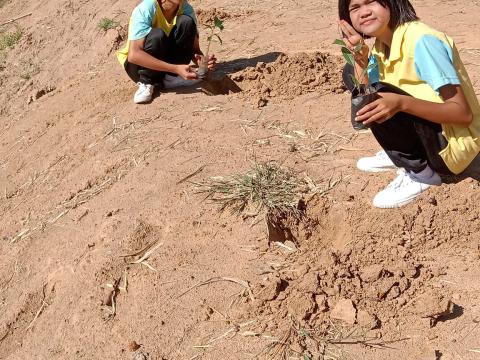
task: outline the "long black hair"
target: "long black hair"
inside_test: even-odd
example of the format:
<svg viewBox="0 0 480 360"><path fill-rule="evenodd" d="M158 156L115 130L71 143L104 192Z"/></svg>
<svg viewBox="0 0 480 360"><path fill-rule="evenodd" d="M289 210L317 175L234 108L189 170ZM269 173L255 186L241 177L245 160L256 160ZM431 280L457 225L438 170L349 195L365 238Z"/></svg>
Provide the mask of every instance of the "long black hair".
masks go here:
<svg viewBox="0 0 480 360"><path fill-rule="evenodd" d="M393 31L399 26L404 24L408 22L419 20L419 19L412 4L411 4L409 0L375 0L383 6L389 8L390 12L390 19L389 26ZM338 4L339 14L339 18L346 21L353 26L351 20L350 16L349 7L351 0L339 0Z"/></svg>

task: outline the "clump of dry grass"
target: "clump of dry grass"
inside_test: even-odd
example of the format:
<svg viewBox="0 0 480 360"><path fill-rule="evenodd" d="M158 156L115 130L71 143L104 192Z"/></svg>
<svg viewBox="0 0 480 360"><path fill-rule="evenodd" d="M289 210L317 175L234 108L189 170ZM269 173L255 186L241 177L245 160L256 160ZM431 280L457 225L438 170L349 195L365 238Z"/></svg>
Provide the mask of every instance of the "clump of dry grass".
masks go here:
<svg viewBox="0 0 480 360"><path fill-rule="evenodd" d="M9 48L13 46L19 41L23 34L23 28L22 30L19 26L16 30L10 32L2 33L0 35L0 51Z"/></svg>
<svg viewBox="0 0 480 360"><path fill-rule="evenodd" d="M221 211L228 209L235 214L239 214L243 212L247 209L253 209L257 212L279 213L299 216L302 212L299 208L299 204L303 196L308 190L307 181L297 178L290 170L283 168L275 162L266 162L264 163L254 163L253 168L245 173L226 177L214 177L205 182L193 184L197 187L197 193L206 194L206 199L219 204Z"/></svg>

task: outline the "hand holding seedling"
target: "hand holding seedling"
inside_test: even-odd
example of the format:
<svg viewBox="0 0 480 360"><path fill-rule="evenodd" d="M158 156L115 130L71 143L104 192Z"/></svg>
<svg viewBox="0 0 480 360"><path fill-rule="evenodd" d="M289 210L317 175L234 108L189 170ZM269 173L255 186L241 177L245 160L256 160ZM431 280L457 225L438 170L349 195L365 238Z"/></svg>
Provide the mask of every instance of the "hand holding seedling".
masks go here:
<svg viewBox="0 0 480 360"><path fill-rule="evenodd" d="M176 65L176 73L185 80L193 80L197 79L197 73L193 71L189 65Z"/></svg>
<svg viewBox="0 0 480 360"><path fill-rule="evenodd" d="M344 20L339 20L339 26L343 35L343 40L345 44L354 54L355 62L364 68L368 63L369 48L365 43L363 38L349 23Z"/></svg>
<svg viewBox="0 0 480 360"><path fill-rule="evenodd" d="M379 99L376 100L369 104L365 105L362 109L357 112L357 116L354 120L361 122L365 125L368 125L374 123L382 123L388 120L401 110L402 105L401 101L402 95L391 93L379 93Z"/></svg>
<svg viewBox="0 0 480 360"><path fill-rule="evenodd" d="M210 54L208 60L208 69L211 71L215 69L217 63L217 59L214 54ZM198 64L201 60L202 59L202 55L200 54L196 54L195 57L195 62Z"/></svg>

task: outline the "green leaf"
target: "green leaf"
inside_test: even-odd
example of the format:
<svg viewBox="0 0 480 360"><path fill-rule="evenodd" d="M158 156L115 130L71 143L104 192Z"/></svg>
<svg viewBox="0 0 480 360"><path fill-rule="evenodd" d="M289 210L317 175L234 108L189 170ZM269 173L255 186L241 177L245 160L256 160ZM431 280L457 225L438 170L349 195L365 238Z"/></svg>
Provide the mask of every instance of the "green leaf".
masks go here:
<svg viewBox="0 0 480 360"><path fill-rule="evenodd" d="M343 47L347 47L346 43L343 40L339 39L335 39L335 42L334 40L333 44L342 46Z"/></svg>
<svg viewBox="0 0 480 360"><path fill-rule="evenodd" d="M311 359L308 355L304 355L303 358L303 360L311 360Z"/></svg>
<svg viewBox="0 0 480 360"><path fill-rule="evenodd" d="M224 28L223 21L221 21L216 15L214 18L214 26L220 29L221 30L225 29Z"/></svg>
<svg viewBox="0 0 480 360"><path fill-rule="evenodd" d="M353 66L355 66L355 62L354 57L352 53L348 48L344 47L342 47L342 54L345 59L347 63Z"/></svg>
<svg viewBox="0 0 480 360"><path fill-rule="evenodd" d="M362 49L363 45L363 44L360 43L356 45L354 49L354 52L357 53Z"/></svg>

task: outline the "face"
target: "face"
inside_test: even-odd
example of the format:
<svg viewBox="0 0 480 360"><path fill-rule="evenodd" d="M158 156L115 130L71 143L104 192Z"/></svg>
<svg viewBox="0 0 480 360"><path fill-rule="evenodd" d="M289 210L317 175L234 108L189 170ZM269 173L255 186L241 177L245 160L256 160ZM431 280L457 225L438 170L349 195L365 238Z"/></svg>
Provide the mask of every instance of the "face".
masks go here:
<svg viewBox="0 0 480 360"><path fill-rule="evenodd" d="M376 37L382 34L388 27L390 19L390 11L388 7L385 7L377 1L367 0L351 0L349 7L349 12L353 27L359 32L372 37Z"/></svg>

